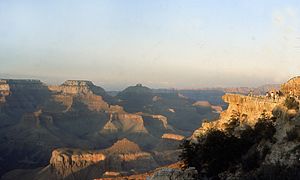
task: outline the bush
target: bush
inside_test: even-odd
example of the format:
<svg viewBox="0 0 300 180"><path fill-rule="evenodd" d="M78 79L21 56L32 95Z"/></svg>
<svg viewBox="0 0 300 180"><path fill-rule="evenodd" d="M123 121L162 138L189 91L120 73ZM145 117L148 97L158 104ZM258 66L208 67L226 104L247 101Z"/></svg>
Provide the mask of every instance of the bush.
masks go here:
<svg viewBox="0 0 300 180"><path fill-rule="evenodd" d="M183 162L184 163L182 168L187 169L185 168L192 167L193 167L193 162L194 156L196 152L195 143L193 143L190 141L186 139L185 138L179 148L183 150L182 151L180 155L179 156L179 157Z"/></svg>
<svg viewBox="0 0 300 180"><path fill-rule="evenodd" d="M288 97L285 99L285 103L284 103L287 108L290 109L294 109L298 110L299 108L299 104L295 98L293 97Z"/></svg>
<svg viewBox="0 0 300 180"><path fill-rule="evenodd" d="M184 141L181 146L182 151L180 158L185 164L184 168L191 167L195 167L202 179L204 177L212 178L217 177L220 172L235 170L241 162L243 170L248 171L259 167L262 162L269 151L266 147L262 150L258 152L257 147L261 140L265 139L266 140L274 141L274 135L276 131L273 121L266 118L261 118L257 123L253 129L249 127L242 131L236 136L232 135L237 133L231 131L236 124L233 117L232 124L228 124L229 131L212 130L206 133L206 135L199 137L197 144L187 140Z"/></svg>
<svg viewBox="0 0 300 180"><path fill-rule="evenodd" d="M183 150L180 156L181 160L186 164L185 168L188 167L195 167L199 174L204 173L205 176L210 177L215 177L221 172L228 169L231 165L239 162L242 155L248 150L251 145L247 143L239 138L229 135L221 131L217 130L213 130L208 132L205 137L201 137L198 141L200 143L194 144L185 140L181 146Z"/></svg>

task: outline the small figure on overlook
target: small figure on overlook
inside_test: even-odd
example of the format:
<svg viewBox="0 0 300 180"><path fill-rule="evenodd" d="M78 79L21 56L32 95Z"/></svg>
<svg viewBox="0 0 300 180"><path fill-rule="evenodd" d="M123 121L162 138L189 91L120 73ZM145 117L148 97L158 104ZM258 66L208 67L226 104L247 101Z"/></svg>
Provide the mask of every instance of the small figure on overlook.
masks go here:
<svg viewBox="0 0 300 180"><path fill-rule="evenodd" d="M266 92L266 95L265 95L267 99L270 99L270 93L268 92Z"/></svg>
<svg viewBox="0 0 300 180"><path fill-rule="evenodd" d="M253 90L250 90L249 94L248 95L248 96L253 97Z"/></svg>
<svg viewBox="0 0 300 180"><path fill-rule="evenodd" d="M278 102L280 97L280 93L277 91L276 90L274 99L277 103Z"/></svg>
<svg viewBox="0 0 300 180"><path fill-rule="evenodd" d="M271 93L271 99L274 103L275 99L275 94L273 90Z"/></svg>

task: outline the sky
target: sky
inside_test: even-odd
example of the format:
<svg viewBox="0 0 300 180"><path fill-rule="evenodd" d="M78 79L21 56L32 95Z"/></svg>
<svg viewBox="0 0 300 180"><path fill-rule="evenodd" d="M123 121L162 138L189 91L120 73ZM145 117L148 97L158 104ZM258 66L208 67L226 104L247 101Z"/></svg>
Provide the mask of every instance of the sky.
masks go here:
<svg viewBox="0 0 300 180"><path fill-rule="evenodd" d="M58 84L67 79L87 79L109 90L118 90L123 89L127 86L141 83L154 88L186 88L193 89L205 87L218 87L257 86L265 84L280 83L300 74L300 0L157 0L10 0L0 0L0 78L37 78L49 84Z"/></svg>

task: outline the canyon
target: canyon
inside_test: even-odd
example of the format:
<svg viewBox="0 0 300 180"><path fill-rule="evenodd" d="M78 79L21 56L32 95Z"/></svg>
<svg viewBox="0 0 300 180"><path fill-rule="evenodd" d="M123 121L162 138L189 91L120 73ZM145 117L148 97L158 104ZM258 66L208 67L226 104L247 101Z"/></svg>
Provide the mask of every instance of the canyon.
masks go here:
<svg viewBox="0 0 300 180"><path fill-rule="evenodd" d="M0 171L4 179L13 179L20 176L29 179L47 179L51 177L55 179L98 178L104 176L115 176L135 174L149 171L161 166L176 162L179 154L178 146L183 138L191 135L194 129L200 125L203 119L214 119L219 116L219 112L215 111L212 106L192 105L197 101L186 97L177 92L158 93L151 89L141 85L131 86L114 96L109 95L104 89L95 85L91 81L73 80L67 80L63 84L49 86L38 80L22 80L2 79L0 83L0 140L1 164ZM40 174L35 177L35 173Z"/></svg>
<svg viewBox="0 0 300 180"><path fill-rule="evenodd" d="M163 176L168 178L168 171L181 176L185 179L190 177L184 175L194 171L181 171L179 165L167 166L178 161L181 150L177 148L185 138L193 139L206 133L211 129L225 130L229 120L234 115L238 115L241 123L251 127L255 125L263 112L266 116L272 116L274 109L283 102L274 102L260 95L248 96L237 94L242 89L218 90L154 90L138 84L127 88L113 96L109 95L104 89L95 85L91 81L69 80L60 85L48 86L38 80L0 80L0 134L2 138L0 142L1 166L2 179L15 179L21 177L25 179L91 179L98 178L109 179L136 178L153 176L152 179L159 179ZM270 88L262 90L272 90L275 86L266 86ZM225 94L227 90L234 93L235 94ZM224 103L218 99L223 96Z"/></svg>

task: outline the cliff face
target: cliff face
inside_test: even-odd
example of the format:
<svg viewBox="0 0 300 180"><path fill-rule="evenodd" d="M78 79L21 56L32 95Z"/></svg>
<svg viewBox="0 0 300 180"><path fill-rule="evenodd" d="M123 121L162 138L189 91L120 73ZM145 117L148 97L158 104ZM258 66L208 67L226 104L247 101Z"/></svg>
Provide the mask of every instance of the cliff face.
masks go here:
<svg viewBox="0 0 300 180"><path fill-rule="evenodd" d="M80 94L92 94L93 92L91 88L95 85L90 81L72 80L66 80L62 85L56 86L49 86L49 89L52 91L60 92L64 94L71 94L75 95Z"/></svg>
<svg viewBox="0 0 300 180"><path fill-rule="evenodd" d="M245 125L254 126L259 118L263 113L267 116L273 116L272 112L273 112L274 108L280 104L281 104L284 98L282 98L276 102L268 98L262 96L258 96L252 97L243 95L235 94L226 94L222 97L225 102L229 104L227 109L221 113L219 120L211 122L204 122L200 128L194 132L193 137L204 133L210 129L218 129L223 130L227 127L228 121L229 123L232 118L236 118L240 119L241 123Z"/></svg>
<svg viewBox="0 0 300 180"><path fill-rule="evenodd" d="M220 119L230 119L233 113L235 113L241 117L238 118L240 118L250 125L254 125L263 112L268 115L271 116L272 114L272 110L281 102L274 101L270 99L266 98L262 96L258 97L253 97L234 94L227 94L223 96L223 100L227 103L229 104L229 105L226 111L222 112L221 115Z"/></svg>
<svg viewBox="0 0 300 180"><path fill-rule="evenodd" d="M131 132L144 133L148 133L148 132L144 126L144 122L142 116L134 114L122 113L112 113L109 115L109 119L107 123L106 123L101 131L102 133L106 133L123 132Z"/></svg>
<svg viewBox="0 0 300 180"><path fill-rule="evenodd" d="M107 110L109 106L109 103L111 103L114 101L113 98L108 95L103 88L94 85L91 81L75 80L67 80L62 84L58 86L48 86L49 90L55 94L55 96L60 96L56 98L62 100L62 103L69 105L69 101L65 102L63 98L61 98L61 96L65 97L76 97L78 98L92 110Z"/></svg>
<svg viewBox="0 0 300 180"><path fill-rule="evenodd" d="M104 161L106 157L103 153L94 151L92 152L85 152L77 150L65 149L57 149L52 152L52 155L50 160L49 171L50 169L52 175L59 177L68 177L68 176L88 167L99 164ZM99 167L99 172L101 172L101 170Z"/></svg>

